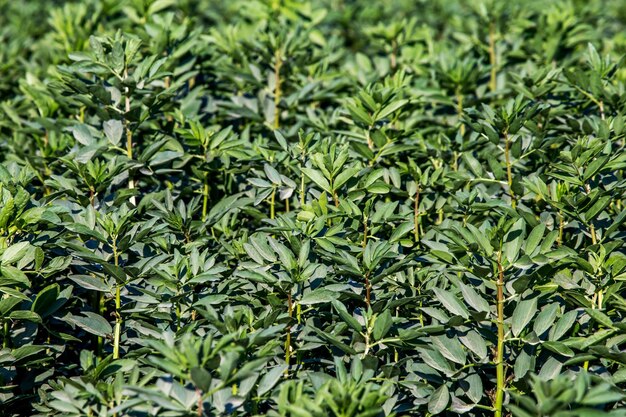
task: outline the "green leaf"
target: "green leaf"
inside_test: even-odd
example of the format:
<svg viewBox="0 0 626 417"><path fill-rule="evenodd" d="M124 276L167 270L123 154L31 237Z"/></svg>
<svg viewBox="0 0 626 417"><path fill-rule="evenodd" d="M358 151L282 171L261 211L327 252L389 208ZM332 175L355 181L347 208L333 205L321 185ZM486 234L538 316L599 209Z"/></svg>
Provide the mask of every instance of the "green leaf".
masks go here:
<svg viewBox="0 0 626 417"><path fill-rule="evenodd" d="M374 325L372 333L374 340L378 341L382 339L388 332L391 328L393 323L392 316L389 310L385 310L385 311L377 316Z"/></svg>
<svg viewBox="0 0 626 417"><path fill-rule="evenodd" d="M75 125L72 129L73 136L78 142L85 146L93 145L96 141L95 139L85 124L80 124L79 125Z"/></svg>
<svg viewBox="0 0 626 417"><path fill-rule="evenodd" d="M266 163L265 165L264 163L264 171L267 177L272 183L276 185L280 185L282 182L280 174L275 168L270 165Z"/></svg>
<svg viewBox="0 0 626 417"><path fill-rule="evenodd" d="M288 368L287 365L276 365L266 373L263 376L259 382L257 390L258 395L261 396L270 391L278 382Z"/></svg>
<svg viewBox="0 0 626 417"><path fill-rule="evenodd" d="M211 387L212 376L207 370L201 367L193 367L190 372L192 380L196 387L198 387L201 391L205 392L210 391Z"/></svg>
<svg viewBox="0 0 626 417"><path fill-rule="evenodd" d="M611 328L615 328L612 321L610 317L600 311L596 309L592 309L588 308L584 310L590 317L598 323L606 327Z"/></svg>
<svg viewBox="0 0 626 417"><path fill-rule="evenodd" d="M432 415L436 415L442 413L446 409L448 405L450 400L450 396L449 391L446 385L442 385L434 391L429 398L428 405L428 412Z"/></svg>
<svg viewBox="0 0 626 417"><path fill-rule="evenodd" d="M507 233L504 238L503 247L503 251L506 258L510 264L514 263L517 258L519 257L521 248L524 238L525 222L522 217L515 222L511 228Z"/></svg>
<svg viewBox="0 0 626 417"><path fill-rule="evenodd" d="M524 252L529 255L531 255L537 247L541 241L543 237L546 228L543 223L539 223L538 225L533 228L526 241Z"/></svg>
<svg viewBox="0 0 626 417"><path fill-rule="evenodd" d="M475 289L469 286L461 283L459 283L459 287L463 295L464 300L472 307L477 311L490 313L490 307L488 301L481 297Z"/></svg>
<svg viewBox="0 0 626 417"><path fill-rule="evenodd" d="M493 253L493 248L491 244L483 231L481 231L473 225L468 223L466 227L470 230L476 241L483 250L487 257L491 257Z"/></svg>
<svg viewBox="0 0 626 417"><path fill-rule="evenodd" d="M311 305L324 303L328 303L338 298L339 294L335 291L330 290L325 288L318 288L305 294L304 295L299 302L299 304L304 305Z"/></svg>
<svg viewBox="0 0 626 417"><path fill-rule="evenodd" d="M568 347L564 343L555 341L548 341L543 343L542 347L543 346L549 350L560 355L568 357L573 357L575 352Z"/></svg>
<svg viewBox="0 0 626 417"><path fill-rule="evenodd" d="M433 344L439 351L444 357L456 363L463 365L466 363L466 355L461 344L457 338L453 337L448 337L444 335L440 336L432 336L431 340Z"/></svg>
<svg viewBox="0 0 626 417"><path fill-rule="evenodd" d="M553 303L544 308L538 315L534 323L533 329L538 336L540 336L549 329L550 329L554 322L555 321L558 309L558 303Z"/></svg>
<svg viewBox="0 0 626 417"><path fill-rule="evenodd" d="M70 316L67 320L72 323L89 333L99 336L106 337L111 334L113 330L110 324L101 316L97 314L90 312L83 312L81 316Z"/></svg>
<svg viewBox="0 0 626 417"><path fill-rule="evenodd" d="M37 323L41 323L42 321L41 317L36 313L32 311L26 310L17 310L9 313L9 318L15 320L22 320L29 321Z"/></svg>
<svg viewBox="0 0 626 417"><path fill-rule="evenodd" d="M18 261L23 258L30 247L30 242L19 242L12 245L5 249L0 258L2 265L7 265L12 264Z"/></svg>
<svg viewBox="0 0 626 417"><path fill-rule="evenodd" d="M576 310L572 310L563 314L552 329L550 330L549 337L549 341L556 341L560 339L571 327L574 323L577 317L578 313Z"/></svg>
<svg viewBox="0 0 626 417"><path fill-rule="evenodd" d="M32 305L31 310L36 313L43 318L44 318L55 312L57 308L56 302L60 292L60 288L58 284L51 284L40 291L34 301Z"/></svg>
<svg viewBox="0 0 626 417"><path fill-rule="evenodd" d="M354 330L358 332L362 332L362 327L359 323L347 310L344 304L337 300L333 300L332 303L333 306L343 321L350 327Z"/></svg>
<svg viewBox="0 0 626 417"><path fill-rule="evenodd" d="M464 318L468 318L469 314L467 309L458 299L454 294L445 290L437 288L433 289L437 298L447 310L451 312L452 314L460 316Z"/></svg>
<svg viewBox="0 0 626 417"><path fill-rule="evenodd" d="M517 305L513 313L511 326L512 334L516 337L524 330L529 323L537 312L537 298L532 298L534 299L520 301Z"/></svg>
<svg viewBox="0 0 626 417"><path fill-rule="evenodd" d="M121 121L113 119L104 122L103 125L104 132L107 138L111 144L115 146L119 145L122 137L123 131L123 126Z"/></svg>
<svg viewBox="0 0 626 417"><path fill-rule="evenodd" d="M302 168L302 172L317 185L324 191L332 195L332 191L328 181L319 171L309 168Z"/></svg>

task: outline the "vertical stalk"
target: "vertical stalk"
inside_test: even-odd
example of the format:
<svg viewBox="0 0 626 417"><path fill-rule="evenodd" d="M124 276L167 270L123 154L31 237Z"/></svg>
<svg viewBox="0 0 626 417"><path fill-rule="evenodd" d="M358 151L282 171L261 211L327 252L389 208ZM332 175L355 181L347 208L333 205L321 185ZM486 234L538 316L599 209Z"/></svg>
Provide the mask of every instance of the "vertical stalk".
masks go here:
<svg viewBox="0 0 626 417"><path fill-rule="evenodd" d="M103 316L105 312L104 309L104 305L103 300L102 293L98 291L94 291L93 296L93 302L92 306L95 312ZM95 340L96 342L96 355L99 359L102 357L103 347L104 342L102 336L96 336Z"/></svg>
<svg viewBox="0 0 626 417"><path fill-rule="evenodd" d="M125 110L124 121L126 133L126 148L127 156L131 161L133 158L133 144L132 131L130 127L130 123L128 119L128 115L131 109L130 98L130 91L129 87L125 87ZM135 188L135 183L130 172L129 171L128 188L131 190ZM130 197L130 201L132 205L136 205L136 196ZM128 71L125 67L124 74L124 80L128 79Z"/></svg>
<svg viewBox="0 0 626 417"><path fill-rule="evenodd" d="M597 242L595 227L592 220L591 222L590 220L589 227L589 231L591 236L592 242L594 246ZM588 196L591 192L591 188L590 186L587 182L585 185L585 191Z"/></svg>
<svg viewBox="0 0 626 417"><path fill-rule="evenodd" d="M371 285L369 281L370 271L367 271L364 278L365 293L365 302L368 308L370 307L371 291ZM363 219L364 233L362 244L363 253L367 245L367 239L369 231L368 230L368 217L365 215Z"/></svg>
<svg viewBox="0 0 626 417"><path fill-rule="evenodd" d="M504 309L504 296L503 292L504 280L504 272L501 261L502 252L501 249L498 253L497 265L498 269L497 292L497 336L498 336L495 361L497 382L494 409L495 410L494 417L502 417L502 411L505 387L505 373L503 356L504 356Z"/></svg>
<svg viewBox="0 0 626 417"><path fill-rule="evenodd" d="M363 219L364 235L363 234L362 245L362 249L365 250L367 244L368 230L368 217L365 215Z"/></svg>
<svg viewBox="0 0 626 417"><path fill-rule="evenodd" d="M270 199L270 219L274 219L275 217L275 202L276 188L274 187L271 194Z"/></svg>
<svg viewBox="0 0 626 417"><path fill-rule="evenodd" d="M280 71L283 63L280 51L278 48L275 52L275 57L274 72L275 80L274 103L275 108L274 119L274 129L278 129L280 124L280 112L279 107L281 96L281 84Z"/></svg>
<svg viewBox="0 0 626 417"><path fill-rule="evenodd" d="M206 218L208 207L209 184L209 181L208 174L205 174L205 179L203 189L203 196L202 217L202 221L204 222Z"/></svg>
<svg viewBox="0 0 626 417"><path fill-rule="evenodd" d="M305 200L305 180L304 175L305 174L301 173L300 196L300 206L301 208L304 206Z"/></svg>
<svg viewBox="0 0 626 417"><path fill-rule="evenodd" d="M516 197L512 187L512 183L513 179L512 174L512 169L510 157L510 139L507 131L504 132L505 146L505 159L507 175L507 182L511 199L511 204L514 209L516 206Z"/></svg>
<svg viewBox="0 0 626 417"><path fill-rule="evenodd" d="M304 207L305 201L305 176L303 172L302 173L302 169L305 165L305 152L306 152L304 147L301 143L301 148L300 169L300 173L301 177L300 182L300 189L299 193L300 201L300 208Z"/></svg>
<svg viewBox="0 0 626 417"><path fill-rule="evenodd" d="M113 355L113 359L119 359L119 351L121 331L122 322L121 313L120 315L121 307L121 286L118 282L116 285L115 300L115 321L114 336ZM114 264L116 267L119 266L119 256L116 245L115 241L117 237L114 237L113 242L113 246Z"/></svg>
<svg viewBox="0 0 626 417"><path fill-rule="evenodd" d="M396 39L393 39L391 44L392 48L390 59L390 64L392 72L393 70L394 72L397 66L397 51L398 47Z"/></svg>
<svg viewBox="0 0 626 417"><path fill-rule="evenodd" d="M605 115L603 99L598 102L598 105L600 113L601 120L605 120Z"/></svg>
<svg viewBox="0 0 626 417"><path fill-rule="evenodd" d="M462 121L463 113L463 96L461 90L461 86L458 86L456 90L457 108L457 113L460 125L459 129L460 129L461 136L464 136L465 132L465 126Z"/></svg>
<svg viewBox="0 0 626 417"><path fill-rule="evenodd" d="M414 236L415 242L416 244L419 240L419 207L420 189L418 184L417 188L416 193L414 197Z"/></svg>
<svg viewBox="0 0 626 417"><path fill-rule="evenodd" d="M561 210L560 209L558 213L559 219L559 229L557 241L557 245L561 247L563 239L564 223L564 219L563 214Z"/></svg>
<svg viewBox="0 0 626 417"><path fill-rule="evenodd" d="M369 308L371 304L371 284L369 279L370 277L371 272L367 271L365 275L365 292L366 290L365 298L365 302L367 307Z"/></svg>
<svg viewBox="0 0 626 417"><path fill-rule="evenodd" d="M197 411L197 415L198 417L202 417L203 413L203 409L202 392L199 388L196 388L196 393L198 398L197 403L198 410Z"/></svg>
<svg viewBox="0 0 626 417"><path fill-rule="evenodd" d="M490 82L489 84L491 92L495 92L497 88L497 61L495 40L496 36L495 27L495 23L492 21L489 26L489 54L491 70L490 73Z"/></svg>
<svg viewBox="0 0 626 417"><path fill-rule="evenodd" d="M292 299L291 288L289 288L287 293L288 311L288 318L289 322L286 328L285 354L285 360L287 367L284 374L288 374L288 368L290 364L291 352L291 322L293 315L293 303Z"/></svg>
<svg viewBox="0 0 626 417"><path fill-rule="evenodd" d="M3 325L3 348L7 348L9 345L9 333L10 329L9 327L9 323L7 319L5 319Z"/></svg>

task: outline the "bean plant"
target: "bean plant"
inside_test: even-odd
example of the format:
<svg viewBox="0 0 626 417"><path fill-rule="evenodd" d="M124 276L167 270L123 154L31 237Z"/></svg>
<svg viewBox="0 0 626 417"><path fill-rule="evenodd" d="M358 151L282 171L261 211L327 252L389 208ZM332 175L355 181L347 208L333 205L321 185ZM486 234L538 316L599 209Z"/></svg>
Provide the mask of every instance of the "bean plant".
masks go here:
<svg viewBox="0 0 626 417"><path fill-rule="evenodd" d="M626 70L626 6L623 1L398 0L375 2L360 0L57 0L0 1L0 275L0 416L341 417L465 416L523 417L626 416L626 151Z"/></svg>

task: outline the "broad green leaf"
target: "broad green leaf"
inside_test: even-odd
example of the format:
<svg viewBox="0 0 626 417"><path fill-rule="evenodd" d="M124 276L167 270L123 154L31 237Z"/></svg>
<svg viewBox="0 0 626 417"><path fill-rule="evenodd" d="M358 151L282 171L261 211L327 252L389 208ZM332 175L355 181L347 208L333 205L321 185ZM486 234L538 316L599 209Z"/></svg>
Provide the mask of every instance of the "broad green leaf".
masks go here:
<svg viewBox="0 0 626 417"><path fill-rule="evenodd" d="M385 311L377 316L374 325L372 333L373 338L377 341L382 339L388 332L390 330L393 323L391 314L389 310L385 310Z"/></svg>
<svg viewBox="0 0 626 417"><path fill-rule="evenodd" d="M479 293L475 290L471 286L460 283L459 287L462 293L464 300L472 307L477 311L490 313L490 308L489 304L485 299L481 297Z"/></svg>
<svg viewBox="0 0 626 417"><path fill-rule="evenodd" d="M437 388L429 398L428 405L428 412L432 415L436 415L442 413L446 409L448 405L450 400L450 396L449 391L445 384Z"/></svg>
<svg viewBox="0 0 626 417"><path fill-rule="evenodd" d="M503 245L503 251L506 258L511 264L520 256L520 252L521 248L524 238L525 222L522 217L515 222L511 228L507 233L504 238Z"/></svg>
<svg viewBox="0 0 626 417"><path fill-rule="evenodd" d="M112 334L113 330L110 324L101 316L97 314L90 312L83 312L81 316L70 316L67 320L72 323L89 333L99 336L103 337L107 337L108 335Z"/></svg>
<svg viewBox="0 0 626 417"><path fill-rule="evenodd" d="M330 185L330 184L326 178L318 171L310 168L302 168L302 172L317 185L324 191L332 195L332 191Z"/></svg>
<svg viewBox="0 0 626 417"><path fill-rule="evenodd" d="M529 300L523 300L518 303L513 313L511 323L511 329L514 336L517 337L526 327L534 317L537 311L537 300L538 299L534 298Z"/></svg>
<svg viewBox="0 0 626 417"><path fill-rule="evenodd" d="M335 291L330 290L325 288L318 288L314 290L307 293L300 299L299 304L304 305L311 305L330 302L338 298L339 294Z"/></svg>
<svg viewBox="0 0 626 417"><path fill-rule="evenodd" d="M467 309L459 300L454 294L448 291L438 288L433 289L437 298L448 311L455 315L458 315L464 318L468 318L469 314Z"/></svg>

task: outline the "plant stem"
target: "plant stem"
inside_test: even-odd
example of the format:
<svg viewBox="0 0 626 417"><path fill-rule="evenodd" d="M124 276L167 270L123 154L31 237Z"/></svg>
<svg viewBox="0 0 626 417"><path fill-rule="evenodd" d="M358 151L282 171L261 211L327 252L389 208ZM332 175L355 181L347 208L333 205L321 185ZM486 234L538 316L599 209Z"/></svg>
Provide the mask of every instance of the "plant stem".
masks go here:
<svg viewBox="0 0 626 417"><path fill-rule="evenodd" d="M605 120L605 117L604 104L602 100L599 100L598 105L600 113L601 120Z"/></svg>
<svg viewBox="0 0 626 417"><path fill-rule="evenodd" d="M208 174L205 175L205 180L203 188L203 198L202 217L202 221L204 222L206 218L208 207L209 184L209 181Z"/></svg>
<svg viewBox="0 0 626 417"><path fill-rule="evenodd" d="M129 87L125 87L125 112L124 119L126 134L126 148L127 156L131 161L133 158L133 143L132 132L128 118L131 109L130 98L130 92ZM135 188L135 184L131 174L129 171L128 188L131 190ZM130 199L131 205L136 205L136 197L131 195ZM128 71L126 68L124 71L124 80L128 79Z"/></svg>
<svg viewBox="0 0 626 417"><path fill-rule="evenodd" d="M592 242L593 245L597 244L597 240L595 231L595 227L592 219L589 223L589 231L591 236ZM591 194L591 189L590 185L587 182L585 185L585 190L587 195Z"/></svg>
<svg viewBox="0 0 626 417"><path fill-rule="evenodd" d="M98 291L94 291L93 308L95 312L103 316L104 314L104 309L102 293ZM96 357L102 357L103 347L103 338L100 336L96 336Z"/></svg>
<svg viewBox="0 0 626 417"><path fill-rule="evenodd" d="M293 304L291 292L291 288L289 288L287 293L288 311L289 322L286 328L285 356L285 360L287 367L284 374L288 374L288 368L290 364L291 350L291 322L293 315Z"/></svg>
<svg viewBox="0 0 626 417"><path fill-rule="evenodd" d="M495 39L496 35L495 30L495 25L492 21L489 26L489 53L491 70L490 73L490 82L489 84L491 92L495 92L497 88L497 63L496 50Z"/></svg>
<svg viewBox="0 0 626 417"><path fill-rule="evenodd" d="M414 199L414 235L415 242L416 244L419 240L419 207L420 189L418 185Z"/></svg>
<svg viewBox="0 0 626 417"><path fill-rule="evenodd" d="M270 219L274 219L275 217L275 202L276 188L274 187L270 197Z"/></svg>
<svg viewBox="0 0 626 417"><path fill-rule="evenodd" d="M496 357L495 361L496 367L496 374L497 382L494 408L495 410L494 417L502 417L502 410L505 387L505 373L503 356L504 354L504 298L503 290L504 282L504 272L501 261L502 252L499 250L497 264L498 269L497 292L497 336L498 334Z"/></svg>
<svg viewBox="0 0 626 417"><path fill-rule="evenodd" d="M196 388L196 393L198 397L197 404L198 409L197 412L197 416L200 417L203 415L203 410L202 391L198 388Z"/></svg>
<svg viewBox="0 0 626 417"><path fill-rule="evenodd" d="M113 355L113 359L119 359L119 354L120 340L121 332L122 320L120 312L121 308L121 286L118 282L116 285L115 300L115 321L114 336ZM116 245L115 241L116 237L115 236L113 245L114 265L119 267L119 256Z"/></svg>
<svg viewBox="0 0 626 417"><path fill-rule="evenodd" d="M511 161L510 158L510 139L507 131L504 132L505 146L505 159L507 175L507 182L511 199L511 205L514 209L516 206L516 197L512 187L513 182Z"/></svg>
<svg viewBox="0 0 626 417"><path fill-rule="evenodd" d="M365 298L365 302L367 307L369 308L371 304L371 284L369 279L370 277L370 271L367 271L365 275L365 292L366 290Z"/></svg>
<svg viewBox="0 0 626 417"><path fill-rule="evenodd" d="M278 129L280 124L280 114L279 107L281 96L281 86L280 71L283 63L280 51L278 48L275 52L275 57L274 72L275 80L274 103L274 129Z"/></svg>
<svg viewBox="0 0 626 417"><path fill-rule="evenodd" d="M559 231L557 241L557 245L560 246L562 245L563 238L564 224L564 220L563 215L561 210L560 209L558 214L559 218Z"/></svg>
<svg viewBox="0 0 626 417"><path fill-rule="evenodd" d="M463 113L463 97L460 86L456 88L457 108L457 113L460 125L460 128L459 126L461 136L464 136L465 132L465 126L462 121Z"/></svg>
<svg viewBox="0 0 626 417"><path fill-rule="evenodd" d="M3 348L7 348L9 345L9 332L10 328L9 327L9 323L7 319L5 319L3 325Z"/></svg>
<svg viewBox="0 0 626 417"><path fill-rule="evenodd" d="M304 174L301 174L301 178L300 195L300 205L301 209L304 205L305 201L305 181Z"/></svg>
<svg viewBox="0 0 626 417"><path fill-rule="evenodd" d="M364 216L363 221L364 233L362 241L362 247L364 251L367 244L368 228L368 217L366 216Z"/></svg>

